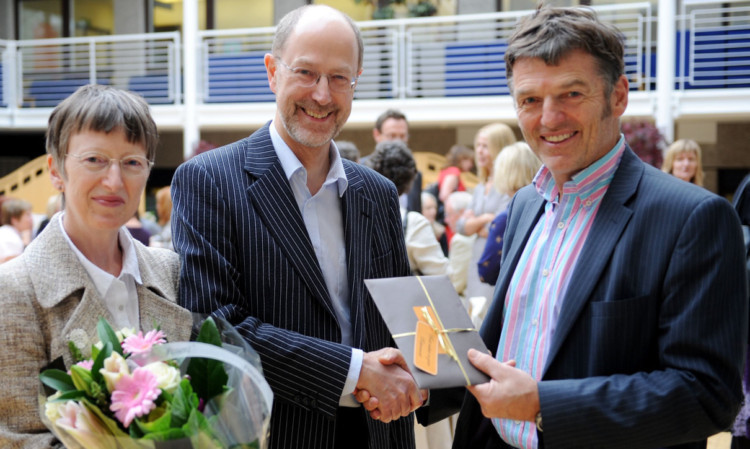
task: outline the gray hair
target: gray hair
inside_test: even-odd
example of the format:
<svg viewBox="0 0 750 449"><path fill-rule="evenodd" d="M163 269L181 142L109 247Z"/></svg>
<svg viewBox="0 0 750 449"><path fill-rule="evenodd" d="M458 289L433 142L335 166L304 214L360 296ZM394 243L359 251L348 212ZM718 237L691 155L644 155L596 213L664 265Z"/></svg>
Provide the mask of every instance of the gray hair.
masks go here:
<svg viewBox="0 0 750 449"><path fill-rule="evenodd" d="M556 65L565 55L574 50L582 50L591 55L597 60L600 74L605 81L605 94L610 95L617 81L624 72L624 36L615 26L600 22L593 10L581 8L560 8L541 6L534 13L522 19L509 41L505 56L507 80L512 91L513 66L519 58L541 58L547 65Z"/></svg>
<svg viewBox="0 0 750 449"><path fill-rule="evenodd" d="M150 161L154 162L158 140L158 133L156 125L150 113L148 103L138 94L108 86L90 84L81 87L55 107L50 116L46 137L46 152L51 155L61 174L65 174L63 160L67 152L71 135L86 130L109 133L115 130L122 130L128 142L142 144Z"/></svg>

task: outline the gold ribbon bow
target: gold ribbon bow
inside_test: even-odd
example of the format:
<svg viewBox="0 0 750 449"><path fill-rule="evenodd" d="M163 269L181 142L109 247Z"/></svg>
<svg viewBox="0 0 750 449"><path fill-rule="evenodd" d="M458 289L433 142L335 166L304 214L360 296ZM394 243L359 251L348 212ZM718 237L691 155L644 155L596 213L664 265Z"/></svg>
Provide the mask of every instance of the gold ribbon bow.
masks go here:
<svg viewBox="0 0 750 449"><path fill-rule="evenodd" d="M463 332L478 331L474 328L459 328L445 329L431 297L420 276L416 276L427 298L430 305L429 309L425 306L420 308L421 312L427 323L437 335L439 346L446 353L457 363L465 379L468 386L472 385L467 373L461 361L458 356L450 338L447 334L457 332ZM393 339L410 336L415 336L417 332L410 332L393 335ZM435 320L430 312L430 308L434 314Z"/></svg>

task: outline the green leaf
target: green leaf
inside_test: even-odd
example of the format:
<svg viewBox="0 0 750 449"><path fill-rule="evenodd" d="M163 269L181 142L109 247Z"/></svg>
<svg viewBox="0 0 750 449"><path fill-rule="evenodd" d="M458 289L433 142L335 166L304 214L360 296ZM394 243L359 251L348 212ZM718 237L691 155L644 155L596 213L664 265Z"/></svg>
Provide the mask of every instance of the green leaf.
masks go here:
<svg viewBox="0 0 750 449"><path fill-rule="evenodd" d="M221 347L222 346L221 337L220 333L214 321L211 317L207 317L202 324L198 335L196 341L210 344Z"/></svg>
<svg viewBox="0 0 750 449"><path fill-rule="evenodd" d="M97 355L92 366L91 375L93 380L101 385L105 381L100 371L103 367L103 364L106 358L108 358L112 353L114 349L111 343L107 342L109 343L105 343L102 349Z"/></svg>
<svg viewBox="0 0 750 449"><path fill-rule="evenodd" d="M61 394L61 395L54 399L48 400L50 402L63 402L71 400L78 400L87 398L85 392L77 390L72 390Z"/></svg>
<svg viewBox="0 0 750 449"><path fill-rule="evenodd" d="M56 369L49 369L42 372L39 376L42 383L56 390L61 392L74 391L76 388L70 375L63 371Z"/></svg>
<svg viewBox="0 0 750 449"><path fill-rule="evenodd" d="M222 362L206 359L194 358L190 360L187 370L187 374L191 377L191 383L196 394L206 402L215 396L220 394L224 391L224 387L228 381L228 377ZM196 341L210 344L221 347L221 336L213 319L209 317L203 323Z"/></svg>
<svg viewBox="0 0 750 449"><path fill-rule="evenodd" d="M141 432L145 435L168 431L172 426L172 418L171 407L168 402L159 407L151 411L148 415L148 421L142 418L135 419L134 421ZM173 426L177 428L181 426Z"/></svg>
<svg viewBox="0 0 750 449"><path fill-rule="evenodd" d="M197 395L193 391L190 381L187 379L183 379L174 393L172 403L172 427L181 427L187 422L192 412L197 409L199 402Z"/></svg>
<svg viewBox="0 0 750 449"><path fill-rule="evenodd" d="M78 365L73 365L70 369L71 373L71 377L76 389L83 391L89 396L93 396L92 391L91 384L93 381L91 374L88 370Z"/></svg>
<svg viewBox="0 0 750 449"><path fill-rule="evenodd" d="M104 318L100 318L97 325L97 331L99 338L103 345L110 343L114 351L124 356L120 342L115 333L109 324Z"/></svg>
<svg viewBox="0 0 750 449"><path fill-rule="evenodd" d="M260 447L259 442L260 441L256 440L255 441L248 443L238 444L230 446L230 449L259 449Z"/></svg>

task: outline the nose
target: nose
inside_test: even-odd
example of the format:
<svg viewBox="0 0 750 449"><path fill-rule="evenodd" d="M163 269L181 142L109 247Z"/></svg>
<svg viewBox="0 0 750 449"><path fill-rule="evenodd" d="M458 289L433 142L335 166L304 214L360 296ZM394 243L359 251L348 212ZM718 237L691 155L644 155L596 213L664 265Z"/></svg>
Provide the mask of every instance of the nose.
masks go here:
<svg viewBox="0 0 750 449"><path fill-rule="evenodd" d="M313 99L319 104L324 105L330 103L332 98L330 89L328 76L322 74L314 87L313 94Z"/></svg>
<svg viewBox="0 0 750 449"><path fill-rule="evenodd" d="M116 190L123 186L123 175L121 166L119 160L110 160L110 162L104 173L104 177L102 181L105 186L111 190Z"/></svg>
<svg viewBox="0 0 750 449"><path fill-rule="evenodd" d="M551 129L556 129L560 124L564 122L565 116L560 104L555 98L546 98L543 100L541 124L546 128Z"/></svg>

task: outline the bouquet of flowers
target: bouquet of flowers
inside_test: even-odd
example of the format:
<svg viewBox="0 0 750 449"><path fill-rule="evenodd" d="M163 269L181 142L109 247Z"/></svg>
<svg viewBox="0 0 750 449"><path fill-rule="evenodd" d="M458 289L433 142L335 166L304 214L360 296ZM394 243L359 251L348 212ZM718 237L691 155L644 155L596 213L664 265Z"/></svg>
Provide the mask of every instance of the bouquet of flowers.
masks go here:
<svg viewBox="0 0 750 449"><path fill-rule="evenodd" d="M230 449L266 447L272 399L271 389L261 375L259 357L227 322L208 318L201 325L196 341L167 343L163 331L153 330L146 333L125 329L115 332L103 318L98 322L97 331L100 341L91 347L91 358L84 358L74 343L69 344L75 363L68 372L51 368L40 374L42 383L56 392L42 400L42 416L45 423L67 448L95 449L118 448L128 449L181 447Z"/></svg>

